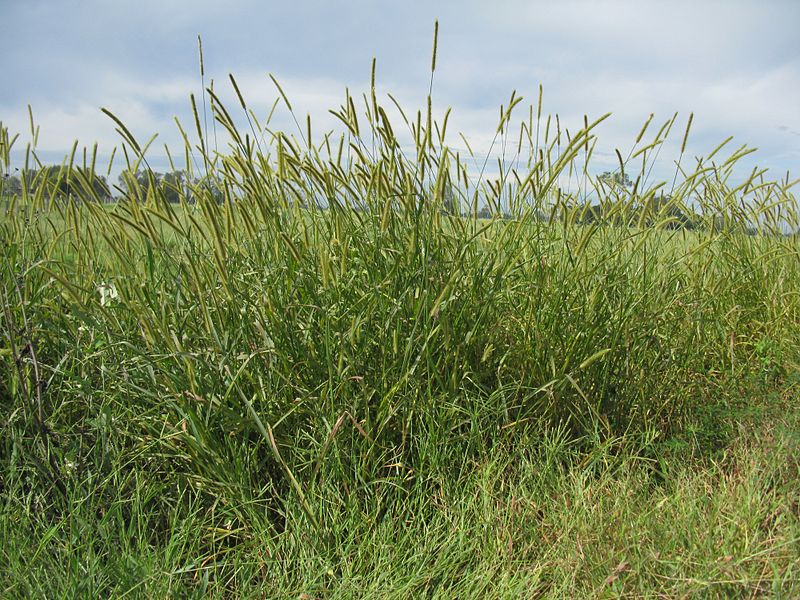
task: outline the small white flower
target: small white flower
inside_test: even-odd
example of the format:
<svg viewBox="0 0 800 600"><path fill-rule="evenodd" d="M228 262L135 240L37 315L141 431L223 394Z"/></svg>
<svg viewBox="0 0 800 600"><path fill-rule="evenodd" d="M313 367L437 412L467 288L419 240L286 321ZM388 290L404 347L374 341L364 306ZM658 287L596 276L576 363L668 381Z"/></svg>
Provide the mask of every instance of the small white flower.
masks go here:
<svg viewBox="0 0 800 600"><path fill-rule="evenodd" d="M100 302L101 306L105 306L113 300L116 300L118 297L118 293L116 288L113 283L104 283L97 287L97 290L100 295Z"/></svg>

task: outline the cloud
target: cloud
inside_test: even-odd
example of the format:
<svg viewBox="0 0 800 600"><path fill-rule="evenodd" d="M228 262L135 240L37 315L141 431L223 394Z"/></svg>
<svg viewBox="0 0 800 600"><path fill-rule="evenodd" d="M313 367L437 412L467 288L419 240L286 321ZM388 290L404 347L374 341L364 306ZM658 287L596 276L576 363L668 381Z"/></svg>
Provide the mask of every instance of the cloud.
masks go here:
<svg viewBox="0 0 800 600"><path fill-rule="evenodd" d="M0 117L13 130L27 132L27 102L41 127L40 148L50 156L68 153L75 139L107 149L120 143L113 124L99 109L109 107L142 141L158 131L158 143L151 151L164 157L163 142L175 149L183 144L172 118L176 115L191 135L194 129L188 94L202 100L196 34L203 34L206 75L240 124L247 126L226 76L233 72L248 103L263 122L278 94L266 73L274 72L293 104L302 129L308 113L317 134L338 126L330 112L342 103L346 87L358 98L368 90L371 58L376 55L378 94L391 109L386 93L391 91L410 115L424 108L429 84L433 20L441 19L437 66L433 84L434 112L440 116L452 105L448 142L464 151L460 129L478 154L489 150L499 116L499 106L507 103L513 89L526 100L518 115L537 102L539 83L544 86L544 114L558 114L563 128L579 130L585 118L615 113L597 129L600 140L595 155L598 169L616 162L614 148L627 149L651 112L659 124L679 112L675 141L662 154L672 161L690 111L695 114L687 155L705 154L727 135L761 148L758 162L798 170L798 135L786 135L800 130L794 99L800 97L800 53L794 29L800 18L800 2L595 1L534 2L511 0L498 4L473 1L378 3L361 0L340 5L318 0L268 4L249 0L224 6L210 1L112 3L90 0L77 8L70 4L41 0L22 3L0 3L0 20L7 24L5 84L0 89ZM296 132L294 121L281 104L270 125ZM399 114L391 108L397 132L405 131Z"/></svg>

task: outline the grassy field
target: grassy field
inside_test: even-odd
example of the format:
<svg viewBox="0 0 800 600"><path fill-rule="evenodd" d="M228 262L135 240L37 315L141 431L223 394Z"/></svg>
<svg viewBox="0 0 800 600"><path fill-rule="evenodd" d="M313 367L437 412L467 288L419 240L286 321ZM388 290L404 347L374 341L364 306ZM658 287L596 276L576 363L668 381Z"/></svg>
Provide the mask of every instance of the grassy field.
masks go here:
<svg viewBox="0 0 800 600"><path fill-rule="evenodd" d="M791 181L768 181L762 171L734 185L731 172L746 150L721 148L680 167L690 127L686 127L674 183L648 181L649 165L676 121L644 127L621 167L635 185L616 185L590 175L595 121L570 137L535 105L520 123L511 118L517 97L502 111L496 139L517 151L483 179L445 144L445 123L424 110L392 123L372 90L359 109L351 97L337 110L344 134L313 141L310 122L295 135L273 131L241 105L246 134L212 93L209 107L231 143L224 153L210 151L199 117L185 153L194 176L170 204L162 186L131 178L120 202L100 206L84 173L64 166L75 195L59 198L57 182L41 181L7 204L0 219L2 334L0 350L0 594L5 597L264 597L273 598L426 597L796 597L800 592L800 418L797 413L800 300L800 249ZM129 170L146 169L143 146L118 122ZM591 223L585 218L589 201L601 205ZM403 126L411 151L393 128Z"/></svg>

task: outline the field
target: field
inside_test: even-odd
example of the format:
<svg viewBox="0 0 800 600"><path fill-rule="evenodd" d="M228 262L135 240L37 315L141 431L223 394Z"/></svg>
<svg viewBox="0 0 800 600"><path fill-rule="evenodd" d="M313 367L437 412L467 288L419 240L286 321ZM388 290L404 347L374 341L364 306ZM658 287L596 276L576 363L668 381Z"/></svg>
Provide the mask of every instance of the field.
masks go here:
<svg viewBox="0 0 800 600"><path fill-rule="evenodd" d="M445 145L445 123L424 110L400 119L414 149L406 147L372 90L359 109L351 97L337 110L344 133L314 141L310 121L295 134L274 131L251 115L241 94L238 122L212 93L210 111L231 142L224 152L212 151L199 115L184 154L191 177L179 186L155 182L143 146L118 122L129 178L116 203L102 205L85 164L34 177L20 196L8 197L0 222L2 330L0 394L0 593L5 597L267 597L271 598L428 597L793 597L800 594L800 419L797 414L800 307L800 249L791 181L769 181L761 171L733 184L733 167L748 151L721 146L687 167L678 156L674 182L648 181L649 163L676 122L645 126L614 177L594 177L591 168L595 121L570 137L535 104L519 124L513 118L517 97L502 111L496 139L516 150L483 179Z"/></svg>

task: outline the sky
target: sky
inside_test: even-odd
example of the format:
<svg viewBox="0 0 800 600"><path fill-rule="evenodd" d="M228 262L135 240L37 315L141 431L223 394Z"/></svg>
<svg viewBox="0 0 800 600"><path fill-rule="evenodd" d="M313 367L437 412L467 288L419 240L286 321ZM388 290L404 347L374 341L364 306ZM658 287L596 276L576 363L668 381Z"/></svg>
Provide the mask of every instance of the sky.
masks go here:
<svg viewBox="0 0 800 600"><path fill-rule="evenodd" d="M477 154L500 151L491 145L501 107L514 91L535 106L540 85L544 86L543 113L559 114L562 125L572 131L608 112L614 113L597 128L598 143L591 167L598 172L615 168L617 147L625 157L644 122L654 112L652 131L678 111L675 131L659 156L663 176L673 172L689 113L695 113L685 156L703 156L732 134L731 151L744 143L760 150L743 161L742 170L762 165L775 178L800 175L800 0L664 0L458 1L312 0L272 1L140 0L133 2L102 0L0 0L0 19L4 35L0 104L0 119L11 133L21 133L13 155L14 167L21 167L25 145L31 140L27 105L40 129L36 149L43 163L60 163L77 139L80 147L98 144L101 166L121 140L112 121L99 110L104 107L116 114L141 142L159 134L147 155L154 169L167 170L165 143L177 157L183 154L175 117L190 131L194 125L188 95L201 96L197 35L202 36L206 86L211 78L232 113L237 106L227 75L233 73L248 104L264 120L278 94L267 73L272 73L282 85L301 123L309 113L317 133L336 126L329 111L341 105L348 87L356 96L368 91L372 58L377 58L376 88L384 104L392 105L386 94L391 92L409 113L425 107L429 85L434 21L439 20L438 54L433 86L433 112L440 117L452 106L447 145L464 151L461 131ZM271 125L296 131L289 113L280 105Z"/></svg>

